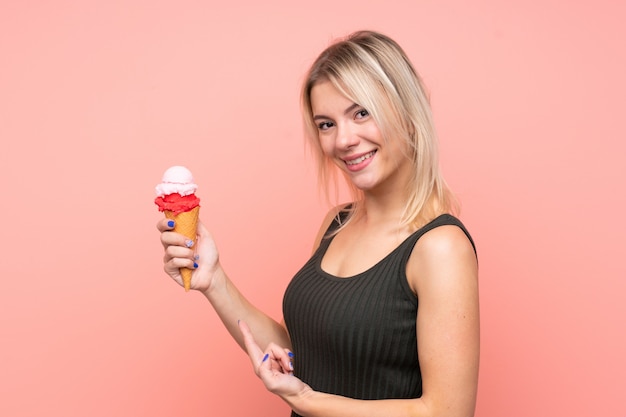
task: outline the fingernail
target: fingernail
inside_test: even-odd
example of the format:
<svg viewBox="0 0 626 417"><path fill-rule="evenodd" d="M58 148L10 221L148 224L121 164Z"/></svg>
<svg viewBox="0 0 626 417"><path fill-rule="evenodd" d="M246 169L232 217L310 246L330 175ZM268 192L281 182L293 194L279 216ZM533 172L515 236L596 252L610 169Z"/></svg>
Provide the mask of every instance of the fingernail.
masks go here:
<svg viewBox="0 0 626 417"><path fill-rule="evenodd" d="M199 260L199 255L196 254L194 257L194 260Z"/></svg>
<svg viewBox="0 0 626 417"><path fill-rule="evenodd" d="M290 369L293 370L294 369L293 364L292 362L289 362Z"/></svg>
<svg viewBox="0 0 626 417"><path fill-rule="evenodd" d="M198 264L194 262L193 266L195 267L193 268L198 268Z"/></svg>
<svg viewBox="0 0 626 417"><path fill-rule="evenodd" d="M264 362L268 359L269 355L270 354L265 354L265 356L263 358L262 362Z"/></svg>
<svg viewBox="0 0 626 417"><path fill-rule="evenodd" d="M173 220L169 220L171 221L168 221L167 225L169 226L167 227L174 227L175 223Z"/></svg>
<svg viewBox="0 0 626 417"><path fill-rule="evenodd" d="M239 318L237 321L238 326L239 325L241 321Z"/></svg>
<svg viewBox="0 0 626 417"><path fill-rule="evenodd" d="M292 352L288 352L288 356L292 358L294 357L294 354Z"/></svg>
<svg viewBox="0 0 626 417"><path fill-rule="evenodd" d="M188 248L192 247L194 243L193 240L187 240L185 243L185 244Z"/></svg>

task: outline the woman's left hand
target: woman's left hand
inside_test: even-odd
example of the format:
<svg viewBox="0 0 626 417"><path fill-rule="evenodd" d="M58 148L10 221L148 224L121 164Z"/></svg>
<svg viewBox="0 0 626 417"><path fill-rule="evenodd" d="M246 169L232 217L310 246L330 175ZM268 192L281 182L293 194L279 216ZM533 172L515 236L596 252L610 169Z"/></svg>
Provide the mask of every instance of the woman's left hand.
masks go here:
<svg viewBox="0 0 626 417"><path fill-rule="evenodd" d="M242 333L246 349L256 374L263 382L267 389L290 403L297 397L311 391L311 388L293 375L293 356L292 352L273 343L268 346L264 352L256 342L248 326L245 322L239 321L239 327Z"/></svg>

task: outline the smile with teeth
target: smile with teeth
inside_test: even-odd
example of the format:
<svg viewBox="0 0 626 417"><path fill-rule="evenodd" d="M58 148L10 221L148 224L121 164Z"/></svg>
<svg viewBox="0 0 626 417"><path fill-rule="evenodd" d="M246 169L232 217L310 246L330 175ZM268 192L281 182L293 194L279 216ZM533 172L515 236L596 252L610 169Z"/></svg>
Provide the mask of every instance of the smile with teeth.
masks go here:
<svg viewBox="0 0 626 417"><path fill-rule="evenodd" d="M371 158L375 153L377 151L372 151L368 153L357 158L352 160L346 161L344 162L348 165L355 165L360 163L367 159Z"/></svg>

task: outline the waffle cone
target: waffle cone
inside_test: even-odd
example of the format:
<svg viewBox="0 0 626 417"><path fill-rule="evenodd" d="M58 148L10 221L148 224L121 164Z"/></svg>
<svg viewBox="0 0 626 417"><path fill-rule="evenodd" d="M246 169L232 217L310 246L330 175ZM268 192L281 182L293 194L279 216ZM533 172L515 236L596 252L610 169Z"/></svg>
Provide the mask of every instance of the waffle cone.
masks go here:
<svg viewBox="0 0 626 417"><path fill-rule="evenodd" d="M170 211L164 211L166 217L175 221L175 226L173 231L181 234L192 240L196 245L197 237L197 226L200 206L198 206L189 211L176 214ZM190 287L192 272L194 270L187 268L181 268L180 271L183 281L185 291L189 291Z"/></svg>

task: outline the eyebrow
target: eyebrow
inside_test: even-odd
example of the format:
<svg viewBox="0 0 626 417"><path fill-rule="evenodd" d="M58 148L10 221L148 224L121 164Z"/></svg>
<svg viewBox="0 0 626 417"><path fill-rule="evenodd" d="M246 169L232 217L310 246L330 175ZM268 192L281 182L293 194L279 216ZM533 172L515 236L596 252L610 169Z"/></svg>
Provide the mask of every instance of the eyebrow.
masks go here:
<svg viewBox="0 0 626 417"><path fill-rule="evenodd" d="M359 107L360 107L360 105L356 103L354 103L345 110L344 111L344 115L346 115L350 113L355 109ZM330 117L323 115L314 115L313 118L314 120L325 119L331 119Z"/></svg>

